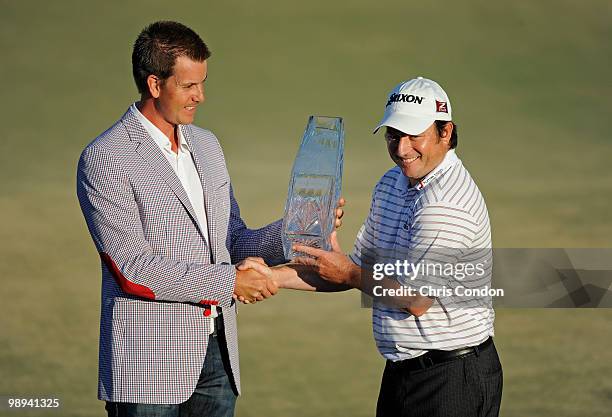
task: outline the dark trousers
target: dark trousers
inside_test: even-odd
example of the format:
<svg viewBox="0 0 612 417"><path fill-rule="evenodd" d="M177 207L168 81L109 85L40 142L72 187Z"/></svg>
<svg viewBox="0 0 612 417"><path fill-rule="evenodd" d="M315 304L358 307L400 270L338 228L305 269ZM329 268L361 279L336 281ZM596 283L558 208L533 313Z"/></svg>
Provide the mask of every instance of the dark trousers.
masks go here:
<svg viewBox="0 0 612 417"><path fill-rule="evenodd" d="M383 376L377 406L377 417L489 417L498 416L501 402L503 374L496 347L492 344L480 351L423 369L413 370L404 370L400 364L387 362Z"/></svg>
<svg viewBox="0 0 612 417"><path fill-rule="evenodd" d="M149 404L117 403L107 402L106 409L109 417L233 417L237 395L234 388L223 328L219 328L215 335L209 336L209 342L204 365L194 392L188 400L181 404ZM220 320L216 320L216 325L223 322Z"/></svg>

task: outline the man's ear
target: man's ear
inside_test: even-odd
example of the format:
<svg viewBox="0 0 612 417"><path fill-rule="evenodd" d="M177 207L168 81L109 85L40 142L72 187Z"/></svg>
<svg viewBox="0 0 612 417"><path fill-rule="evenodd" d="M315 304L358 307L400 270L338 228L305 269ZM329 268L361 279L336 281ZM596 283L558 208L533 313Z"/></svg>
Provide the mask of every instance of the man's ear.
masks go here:
<svg viewBox="0 0 612 417"><path fill-rule="evenodd" d="M450 144L450 140L454 129L454 124L450 121L445 124L440 133L440 139L445 142Z"/></svg>
<svg viewBox="0 0 612 417"><path fill-rule="evenodd" d="M162 80L158 77L152 74L147 77L147 83L148 89L150 96L154 98L158 98L160 95Z"/></svg>

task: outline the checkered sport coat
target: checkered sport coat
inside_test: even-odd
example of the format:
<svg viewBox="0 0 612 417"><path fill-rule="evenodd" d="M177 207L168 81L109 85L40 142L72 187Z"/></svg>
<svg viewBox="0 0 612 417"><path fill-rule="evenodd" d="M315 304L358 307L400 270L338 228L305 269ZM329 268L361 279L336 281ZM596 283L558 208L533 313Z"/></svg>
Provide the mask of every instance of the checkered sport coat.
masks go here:
<svg viewBox="0 0 612 417"><path fill-rule="evenodd" d="M102 285L99 360L99 399L116 402L178 404L188 399L194 390L205 359L210 325L210 305L221 306L235 388L240 391L236 318L236 306L232 298L236 274L233 264L248 256L262 256L270 265L283 259L279 221L257 230L249 230L242 220L233 193L223 154L216 137L210 132L192 125L180 126L191 150L203 187L208 230L200 230L192 206L178 178L157 145L129 109L122 118L85 148L79 161L77 175L77 193L84 217L101 259Z"/></svg>

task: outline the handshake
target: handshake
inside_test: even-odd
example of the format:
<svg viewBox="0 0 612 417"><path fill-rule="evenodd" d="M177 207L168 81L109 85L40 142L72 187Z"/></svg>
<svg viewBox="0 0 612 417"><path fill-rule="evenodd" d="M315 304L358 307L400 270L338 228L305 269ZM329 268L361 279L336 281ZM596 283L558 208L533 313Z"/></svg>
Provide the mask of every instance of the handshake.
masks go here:
<svg viewBox="0 0 612 417"><path fill-rule="evenodd" d="M287 272L289 271L289 281L295 276L293 270L273 268L268 267L262 258L256 257L249 257L240 262L236 266L237 271L233 299L248 304L254 303L271 297L278 292L279 287L288 288L313 290L314 288L308 284L295 286L287 283ZM346 204L344 198L340 198L336 207L335 216L335 229L339 228L342 224L342 218L344 214L343 206ZM301 258L294 261L301 263L308 264L309 258ZM302 252L314 255L310 248L302 247ZM332 239L336 247L337 244L334 231ZM301 279L299 283L304 283Z"/></svg>
<svg viewBox="0 0 612 417"><path fill-rule="evenodd" d="M274 273L272 269L268 267L262 258L254 257L249 257L242 261L236 265L237 272L233 298L246 304L254 303L271 297L277 293L279 288L278 284L274 278Z"/></svg>

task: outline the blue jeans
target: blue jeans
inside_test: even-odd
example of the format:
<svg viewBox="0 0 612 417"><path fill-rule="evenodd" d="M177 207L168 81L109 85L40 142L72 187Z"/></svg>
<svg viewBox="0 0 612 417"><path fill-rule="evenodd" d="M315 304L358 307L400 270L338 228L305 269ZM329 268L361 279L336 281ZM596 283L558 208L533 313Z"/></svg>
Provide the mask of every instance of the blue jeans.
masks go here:
<svg viewBox="0 0 612 417"><path fill-rule="evenodd" d="M188 400L181 404L149 404L117 403L107 402L106 409L109 417L215 417L232 417L234 413L236 397L231 378L231 372L223 335L224 331L221 327L216 335L210 336L204 365L194 392Z"/></svg>

